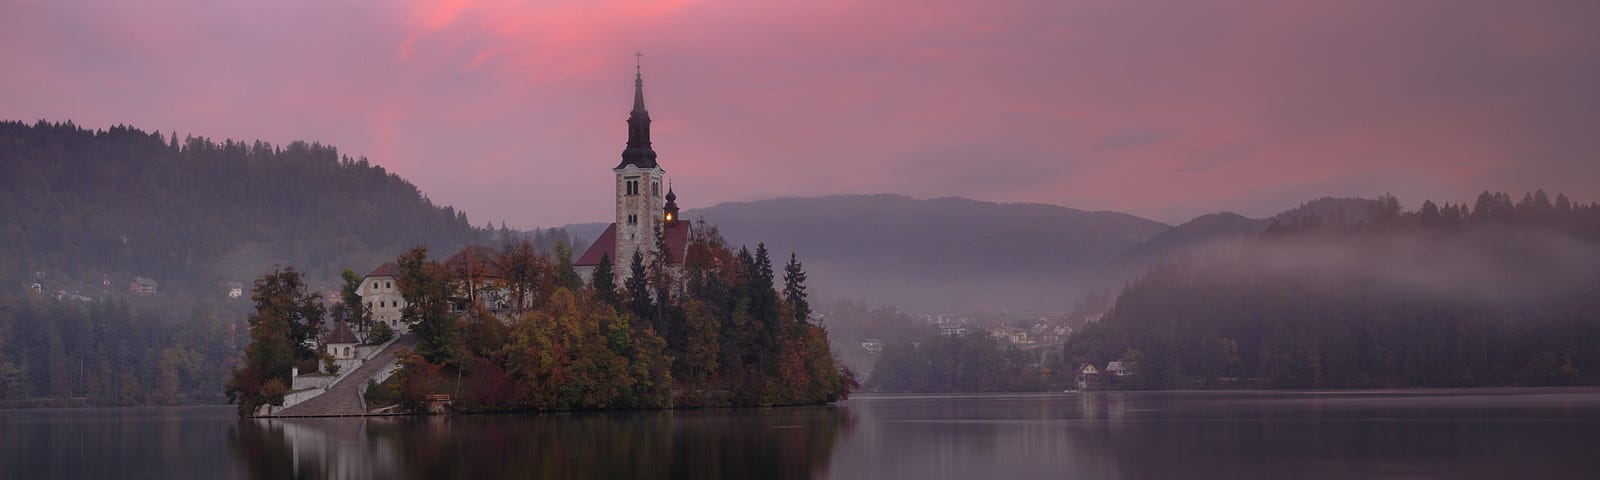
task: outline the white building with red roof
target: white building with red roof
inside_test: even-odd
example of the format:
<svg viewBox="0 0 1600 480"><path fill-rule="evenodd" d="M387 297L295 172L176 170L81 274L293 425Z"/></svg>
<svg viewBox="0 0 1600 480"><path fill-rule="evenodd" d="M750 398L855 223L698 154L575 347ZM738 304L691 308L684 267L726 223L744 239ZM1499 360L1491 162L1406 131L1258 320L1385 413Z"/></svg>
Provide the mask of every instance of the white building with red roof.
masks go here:
<svg viewBox="0 0 1600 480"><path fill-rule="evenodd" d="M366 275L356 293L362 297L362 301L371 313L373 322L383 322L398 333L408 331L409 327L401 321L401 313L405 303L397 284L400 273L398 266L393 263L385 263Z"/></svg>
<svg viewBox="0 0 1600 480"><path fill-rule="evenodd" d="M344 360L356 358L356 348L360 343L346 322L338 322L326 338L325 343L327 353L337 360Z"/></svg>

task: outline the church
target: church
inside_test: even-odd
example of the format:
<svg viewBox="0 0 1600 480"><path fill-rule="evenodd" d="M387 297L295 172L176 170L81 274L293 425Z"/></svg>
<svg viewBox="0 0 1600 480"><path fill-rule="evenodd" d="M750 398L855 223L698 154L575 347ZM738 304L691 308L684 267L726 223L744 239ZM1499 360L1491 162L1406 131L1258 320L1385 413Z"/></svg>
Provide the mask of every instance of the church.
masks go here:
<svg viewBox="0 0 1600 480"><path fill-rule="evenodd" d="M657 253L657 232L664 236L668 265L681 265L685 257L691 228L689 222L679 221L675 194L669 184L663 196L663 178L666 172L658 162L650 137L651 120L644 101L642 74L636 69L635 87L632 110L628 119L628 140L619 164L613 169L615 194L615 220L574 263L577 273L587 281L603 257L609 257L615 277L619 282L630 276L629 268L635 251L642 253L648 263Z"/></svg>

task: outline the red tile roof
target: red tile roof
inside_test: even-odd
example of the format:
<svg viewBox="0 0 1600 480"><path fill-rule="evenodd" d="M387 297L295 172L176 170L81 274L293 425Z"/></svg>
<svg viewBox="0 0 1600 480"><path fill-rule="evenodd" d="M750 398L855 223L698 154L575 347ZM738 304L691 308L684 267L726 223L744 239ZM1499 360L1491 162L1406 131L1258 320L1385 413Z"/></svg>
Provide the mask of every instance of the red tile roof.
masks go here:
<svg viewBox="0 0 1600 480"><path fill-rule="evenodd" d="M503 276L503 270L501 264L502 256L498 251L490 247L482 246L469 246L445 260L445 266L459 275L472 274L485 277L498 277Z"/></svg>
<svg viewBox="0 0 1600 480"><path fill-rule="evenodd" d="M397 277L401 274L399 268L393 263L384 263L365 276L368 277L384 276Z"/></svg>
<svg viewBox="0 0 1600 480"><path fill-rule="evenodd" d="M689 235L691 228L690 222L684 221L677 221L671 227L665 228L665 232L669 253L670 251L669 263L680 264L684 261L687 251Z"/></svg>
<svg viewBox="0 0 1600 480"><path fill-rule="evenodd" d="M616 224L612 223L607 228L590 246L587 250L575 263L576 266L593 266L598 265L603 255L607 255L615 257L616 239ZM617 264L616 258L611 258L611 262L613 265Z"/></svg>
<svg viewBox="0 0 1600 480"><path fill-rule="evenodd" d="M632 259L618 261L616 250L616 224L612 223L589 248L573 265L580 266L597 266L602 255L609 255L614 266ZM686 256L689 233L691 229L690 222L680 221L664 229L670 255L669 262L676 264L681 263Z"/></svg>
<svg viewBox="0 0 1600 480"><path fill-rule="evenodd" d="M326 344L354 344L359 342L351 330L346 322L338 322L333 330L326 339Z"/></svg>

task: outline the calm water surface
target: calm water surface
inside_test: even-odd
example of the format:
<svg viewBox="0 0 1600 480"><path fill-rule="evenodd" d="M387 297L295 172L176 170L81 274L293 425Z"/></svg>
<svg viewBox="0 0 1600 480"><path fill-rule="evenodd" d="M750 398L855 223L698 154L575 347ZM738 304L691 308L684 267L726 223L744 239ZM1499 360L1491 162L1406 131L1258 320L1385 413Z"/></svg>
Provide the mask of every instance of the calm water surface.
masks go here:
<svg viewBox="0 0 1600 480"><path fill-rule="evenodd" d="M258 420L235 420L230 407L0 411L0 479L67 478L574 478L1189 478L1600 478L1600 389L1510 389L1316 392L1171 392L905 396L861 396L827 407L524 415Z"/></svg>

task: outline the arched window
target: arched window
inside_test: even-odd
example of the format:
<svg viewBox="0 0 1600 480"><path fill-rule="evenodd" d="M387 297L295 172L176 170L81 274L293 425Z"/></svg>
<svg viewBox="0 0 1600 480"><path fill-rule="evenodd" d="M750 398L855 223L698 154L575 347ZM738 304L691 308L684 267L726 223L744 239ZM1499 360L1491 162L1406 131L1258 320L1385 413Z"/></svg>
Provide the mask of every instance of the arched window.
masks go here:
<svg viewBox="0 0 1600 480"><path fill-rule="evenodd" d="M344 350L344 355L346 356L350 356L351 354L351 347L345 347Z"/></svg>

